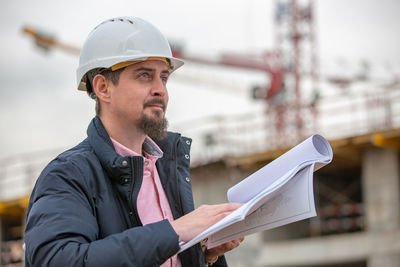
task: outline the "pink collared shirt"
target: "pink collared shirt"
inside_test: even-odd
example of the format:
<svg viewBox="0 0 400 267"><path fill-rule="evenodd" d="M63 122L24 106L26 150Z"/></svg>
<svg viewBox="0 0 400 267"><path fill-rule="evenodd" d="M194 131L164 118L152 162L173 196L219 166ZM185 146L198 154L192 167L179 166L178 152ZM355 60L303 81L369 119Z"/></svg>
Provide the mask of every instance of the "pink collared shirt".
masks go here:
<svg viewBox="0 0 400 267"><path fill-rule="evenodd" d="M159 147L147 136L143 145L143 151L144 157L124 146L111 138L111 140L117 153L122 156L142 156L144 160L143 179L137 200L137 205L138 213L143 225L144 225L160 221L166 219L173 222L173 215L165 192L163 188L157 171L156 164L157 159L162 157L163 153ZM176 254L159 267L181 267L181 263Z"/></svg>

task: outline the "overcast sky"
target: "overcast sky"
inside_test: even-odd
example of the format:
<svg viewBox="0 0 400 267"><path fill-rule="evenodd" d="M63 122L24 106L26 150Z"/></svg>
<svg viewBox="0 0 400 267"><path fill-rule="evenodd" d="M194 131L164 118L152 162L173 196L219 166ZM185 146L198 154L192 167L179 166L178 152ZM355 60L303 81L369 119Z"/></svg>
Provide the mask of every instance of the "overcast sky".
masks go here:
<svg viewBox="0 0 400 267"><path fill-rule="evenodd" d="M85 137L87 125L94 114L93 102L83 93L76 90L75 70L78 64L78 57L61 51L51 51L47 53L36 48L28 37L22 34L22 27L26 25L33 26L55 36L61 41L80 47L90 30L103 20L116 16L134 15L148 20L161 29L169 39L183 44L187 53L212 57L224 52L249 53L259 53L274 47L273 0L205 0L199 1L169 0L85 1L71 0L65 1L43 0L30 1L14 0L1 0L0 5L0 31L2 35L0 46L0 120L2 127L0 142L0 157L47 149L69 147ZM367 60L372 63L372 69L379 68L392 71L400 66L400 55L399 50L400 0L321 0L316 2L316 20L319 57L322 69L337 68L342 70L363 60ZM251 101L244 97L244 91L214 90L214 87L224 87L217 84L208 86L207 81L235 86L236 73L209 74L200 67L187 62L188 73L206 81L202 83L170 79L169 88L171 100L168 115L172 126L176 122L216 114L243 111L251 107Z"/></svg>

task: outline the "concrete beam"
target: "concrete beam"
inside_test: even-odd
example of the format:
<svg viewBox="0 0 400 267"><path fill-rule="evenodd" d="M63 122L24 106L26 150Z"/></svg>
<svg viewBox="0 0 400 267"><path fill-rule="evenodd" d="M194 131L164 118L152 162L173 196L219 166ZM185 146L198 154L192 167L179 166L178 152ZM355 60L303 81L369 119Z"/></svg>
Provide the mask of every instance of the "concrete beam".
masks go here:
<svg viewBox="0 0 400 267"><path fill-rule="evenodd" d="M259 251L260 256L257 262L257 266L261 266L265 267L272 266L313 266L328 264L334 264L367 260L370 256L375 254L382 255L400 255L400 231L393 233L388 233L380 235L371 235L365 232L361 233L345 234L292 241L288 241L269 243L265 244ZM387 265L378 265L381 266L389 266Z"/></svg>

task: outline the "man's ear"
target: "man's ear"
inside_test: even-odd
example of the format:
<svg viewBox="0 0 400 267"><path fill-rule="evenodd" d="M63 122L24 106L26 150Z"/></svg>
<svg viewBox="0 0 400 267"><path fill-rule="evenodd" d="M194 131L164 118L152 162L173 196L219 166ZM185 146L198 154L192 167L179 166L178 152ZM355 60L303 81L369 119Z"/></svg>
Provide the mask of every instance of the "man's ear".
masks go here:
<svg viewBox="0 0 400 267"><path fill-rule="evenodd" d="M108 102L110 101L110 97L109 82L103 75L99 74L98 74L93 78L92 85L93 89L96 94L96 97L103 102Z"/></svg>

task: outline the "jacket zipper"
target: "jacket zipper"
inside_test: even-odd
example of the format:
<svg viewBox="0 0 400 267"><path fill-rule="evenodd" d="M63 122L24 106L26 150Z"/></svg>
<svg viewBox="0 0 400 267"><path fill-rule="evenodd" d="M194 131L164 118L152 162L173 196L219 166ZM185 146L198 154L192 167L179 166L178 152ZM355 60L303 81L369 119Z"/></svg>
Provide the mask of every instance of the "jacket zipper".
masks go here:
<svg viewBox="0 0 400 267"><path fill-rule="evenodd" d="M138 214L136 202L137 196L139 192L140 187L139 183L135 188L135 184L140 181L135 180L135 172L139 172L139 166L134 166L134 162L133 157L130 157L131 164L131 168L134 170L131 173L131 178L129 196L130 217L133 224L134 225L138 226L142 226L142 222L141 221ZM135 201L132 200L135 195ZM139 179L139 175L137 175L138 180ZM134 221L132 220L136 220L136 224Z"/></svg>
<svg viewBox="0 0 400 267"><path fill-rule="evenodd" d="M180 138L177 138L176 143L175 141L174 154L174 162L175 166L174 170L174 174L176 182L176 188L178 204L179 210L182 217L184 215L181 200L179 188L179 182L177 174L177 157L178 145Z"/></svg>

